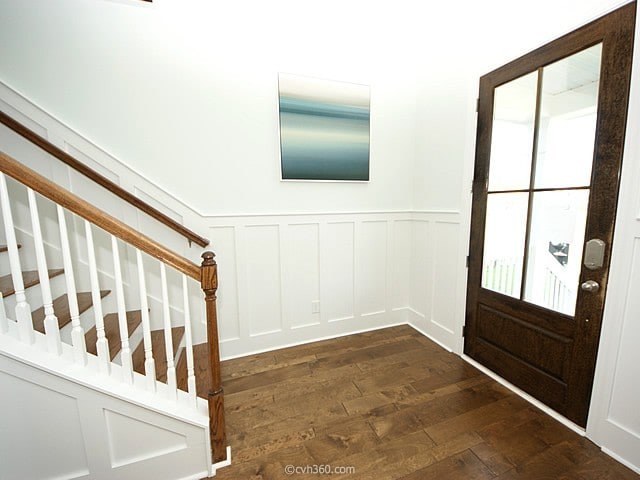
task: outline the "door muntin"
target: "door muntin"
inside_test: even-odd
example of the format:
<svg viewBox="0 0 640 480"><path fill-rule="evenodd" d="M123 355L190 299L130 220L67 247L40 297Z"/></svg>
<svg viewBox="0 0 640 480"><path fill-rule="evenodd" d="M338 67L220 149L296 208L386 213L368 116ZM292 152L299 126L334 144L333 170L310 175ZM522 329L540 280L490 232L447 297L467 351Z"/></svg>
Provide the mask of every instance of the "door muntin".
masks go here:
<svg viewBox="0 0 640 480"><path fill-rule="evenodd" d="M590 47L494 88L494 97L482 274L482 287L571 316L575 314L592 171L602 43Z"/></svg>

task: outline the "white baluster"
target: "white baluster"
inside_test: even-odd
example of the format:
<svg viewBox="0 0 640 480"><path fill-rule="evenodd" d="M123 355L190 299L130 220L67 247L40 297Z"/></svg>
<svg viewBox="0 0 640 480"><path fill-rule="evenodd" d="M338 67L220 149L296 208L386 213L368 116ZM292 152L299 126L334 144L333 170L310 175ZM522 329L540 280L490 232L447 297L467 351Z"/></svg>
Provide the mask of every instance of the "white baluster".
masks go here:
<svg viewBox="0 0 640 480"><path fill-rule="evenodd" d="M166 274L166 268L164 263L160 263L162 291L163 311L165 345L167 365L167 382L169 393L169 398L175 400L177 399L177 384L175 368L170 316L170 312Z"/></svg>
<svg viewBox="0 0 640 480"><path fill-rule="evenodd" d="M6 238L13 284L16 297L16 305L15 309L16 319L18 326L20 340L28 344L34 344L35 338L30 307L27 302L24 289L24 285L13 221L5 176L4 173L0 172L0 198L2 205Z"/></svg>
<svg viewBox="0 0 640 480"><path fill-rule="evenodd" d="M43 305L45 317L44 322L44 326L47 342L49 352L56 355L61 355L62 349L60 336L59 323L54 311L47 263L45 254L38 209L35 194L33 190L28 187L28 201L31 215L34 244Z"/></svg>
<svg viewBox="0 0 640 480"><path fill-rule="evenodd" d="M192 340L191 321L189 303L189 296L188 292L187 275L182 274L183 295L184 301L185 331L185 344L187 364L187 372L188 390L189 396L194 405L196 404L196 381L194 369L193 344Z"/></svg>
<svg viewBox="0 0 640 480"><path fill-rule="evenodd" d="M99 366L101 373L110 374L110 355L109 351L108 340L105 335L104 322L100 291L92 232L90 223L85 220L85 227L87 247L87 258L88 256L92 299L95 318L97 338L96 345L97 353L99 361Z"/></svg>
<svg viewBox="0 0 640 480"><path fill-rule="evenodd" d="M61 206L57 205L57 212L61 242L61 246L62 252L69 309L72 326L71 336L73 349L73 353L75 362L83 366L87 364L87 356L85 334L83 327L81 326L76 287L69 241L65 215L64 210Z"/></svg>
<svg viewBox="0 0 640 480"><path fill-rule="evenodd" d="M112 250L114 267L116 298L121 344L121 360L123 375L123 380L128 384L133 384L133 379L132 354L130 349L127 316L124 298L124 292L121 269L120 259L117 238L111 234Z"/></svg>
<svg viewBox="0 0 640 480"><path fill-rule="evenodd" d="M148 389L152 392L156 393L156 381L155 362L153 357L148 303L144 268L142 260L142 256L140 250L136 249L139 282L141 315L143 330L143 341L145 356L145 373L148 384Z"/></svg>
<svg viewBox="0 0 640 480"><path fill-rule="evenodd" d="M4 334L8 332L9 325L8 324L8 320L6 314L4 302L2 294L2 292L0 292L0 333Z"/></svg>

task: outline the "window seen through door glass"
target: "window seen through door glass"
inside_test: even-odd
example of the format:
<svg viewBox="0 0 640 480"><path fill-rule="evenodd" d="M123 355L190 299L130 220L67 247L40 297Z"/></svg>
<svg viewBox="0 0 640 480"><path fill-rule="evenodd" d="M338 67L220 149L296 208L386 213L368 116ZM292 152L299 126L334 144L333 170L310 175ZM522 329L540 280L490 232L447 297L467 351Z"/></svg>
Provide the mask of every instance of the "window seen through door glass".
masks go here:
<svg viewBox="0 0 640 480"><path fill-rule="evenodd" d="M569 315L573 315L577 298L579 277L582 263L582 254L589 193L588 189L582 190L566 190L534 192L528 251L524 300Z"/></svg>
<svg viewBox="0 0 640 480"><path fill-rule="evenodd" d="M482 287L520 299L522 277L528 201L529 193L494 193L488 195L484 247L484 254Z"/></svg>
<svg viewBox="0 0 640 480"><path fill-rule="evenodd" d="M533 72L494 89L494 105L491 148L491 160L489 170L489 191L524 189L529 188L536 104L536 96L538 72Z"/></svg>
<svg viewBox="0 0 640 480"><path fill-rule="evenodd" d="M599 44L548 66L543 69L540 116L537 148L535 188L560 188L589 186L592 168L599 84L600 61L602 46Z"/></svg>
<svg viewBox="0 0 640 480"><path fill-rule="evenodd" d="M596 45L496 88L494 92L494 110L484 244L482 287L570 315L574 315L579 283L593 160L599 84L601 45ZM537 101L539 109L537 129L535 125ZM505 190L524 190L506 194Z"/></svg>

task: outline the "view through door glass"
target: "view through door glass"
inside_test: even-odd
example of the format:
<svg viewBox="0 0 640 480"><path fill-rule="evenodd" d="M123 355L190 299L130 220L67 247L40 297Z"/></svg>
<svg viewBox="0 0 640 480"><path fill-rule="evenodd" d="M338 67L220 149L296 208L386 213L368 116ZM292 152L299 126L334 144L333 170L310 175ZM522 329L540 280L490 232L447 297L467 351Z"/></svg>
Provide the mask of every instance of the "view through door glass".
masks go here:
<svg viewBox="0 0 640 480"><path fill-rule="evenodd" d="M494 90L494 100L482 277L482 287L568 315L574 316L579 284L593 160L602 46L598 44L498 87Z"/></svg>

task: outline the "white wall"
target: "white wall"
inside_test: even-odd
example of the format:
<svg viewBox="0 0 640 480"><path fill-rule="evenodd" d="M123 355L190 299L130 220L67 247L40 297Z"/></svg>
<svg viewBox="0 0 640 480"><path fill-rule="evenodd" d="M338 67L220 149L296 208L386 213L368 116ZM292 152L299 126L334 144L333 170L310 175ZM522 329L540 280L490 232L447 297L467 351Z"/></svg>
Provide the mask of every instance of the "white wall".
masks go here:
<svg viewBox="0 0 640 480"><path fill-rule="evenodd" d="M224 354L229 356L406 320L454 351L461 352L466 271L463 265L467 247L478 77L626 2L618 0L511 2L505 0L431 3L427 9L417 1L388 3L329 1L316 10L293 1L210 4L204 0L156 0L150 5L127 0L37 2L33 0L0 0L0 79L149 179L149 184L194 209L210 235L220 264L220 315ZM371 84L371 182L362 185L279 182L276 84L278 71ZM621 343L603 340L601 358L613 357ZM595 387L594 402L608 402L615 389ZM597 438L616 451L612 435ZM638 393L631 390L621 398L635 402ZM630 129L640 121L637 112L629 118ZM311 303L320 300L320 313L312 313ZM639 358L630 350L629 366Z"/></svg>
<svg viewBox="0 0 640 480"><path fill-rule="evenodd" d="M299 213L344 211L407 210L411 202L411 172L415 118L415 92L413 63L406 60L415 30L393 19L404 15L365 3L328 2L310 12L296 1L262 2L210 2L202 0L157 0L150 4L137 1L0 0L0 79L97 144L162 188L204 215L291 212ZM277 75L279 71L371 85L371 182L358 184L280 183L277 105Z"/></svg>
<svg viewBox="0 0 640 480"><path fill-rule="evenodd" d="M157 200L194 229L210 237L219 262L222 353L225 357L406 321L408 301L408 259L416 110L413 47L418 29L405 27L417 18L362 2L330 2L312 13L293 1L216 4L202 1L155 0L151 6L141 2L64 0L49 2L0 0L0 80L69 127L61 136L64 148L69 149L68 130L75 131L105 150L97 162L108 177L151 198L165 191ZM371 181L366 183L280 182L277 103L277 75L280 71L371 85ZM94 157L84 144L70 151L84 159ZM31 109L15 94L10 102L19 112ZM81 193L112 207L87 187ZM183 213L185 203L197 213L197 219ZM312 313L312 302L319 302L320 313Z"/></svg>

